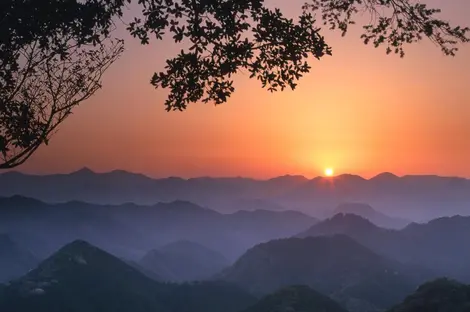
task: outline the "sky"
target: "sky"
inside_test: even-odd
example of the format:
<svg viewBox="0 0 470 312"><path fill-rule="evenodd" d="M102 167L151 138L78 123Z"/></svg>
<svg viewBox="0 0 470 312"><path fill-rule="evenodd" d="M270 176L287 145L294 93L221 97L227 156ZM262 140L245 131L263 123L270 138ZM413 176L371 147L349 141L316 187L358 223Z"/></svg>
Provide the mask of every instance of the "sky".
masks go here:
<svg viewBox="0 0 470 312"><path fill-rule="evenodd" d="M407 47L405 59L386 55L384 50L362 45L357 28L344 37L325 30L324 35L333 49L333 56L312 61L312 71L300 81L297 89L272 94L261 88L259 81L249 79L246 74L238 74L235 81L236 91L227 103L218 106L196 103L183 112L165 112L166 90L155 90L149 83L153 73L162 69L165 61L181 48L166 42L155 42L149 46L142 46L135 40L127 37L125 54L106 72L102 90L75 110L63 124L48 146L41 147L33 157L17 170L37 174L64 173L87 167L98 172L119 169L142 173L154 177L239 176L265 178L288 174L297 174L312 177L322 174L326 167L334 168L336 174L349 173L369 177L385 171L399 175L424 174L470 177L470 45L463 47L455 58L447 57L433 44L426 41ZM470 0L427 0L428 4L443 8L442 17L465 26L469 24ZM280 7L287 15L294 16L304 1L267 0L271 5Z"/></svg>

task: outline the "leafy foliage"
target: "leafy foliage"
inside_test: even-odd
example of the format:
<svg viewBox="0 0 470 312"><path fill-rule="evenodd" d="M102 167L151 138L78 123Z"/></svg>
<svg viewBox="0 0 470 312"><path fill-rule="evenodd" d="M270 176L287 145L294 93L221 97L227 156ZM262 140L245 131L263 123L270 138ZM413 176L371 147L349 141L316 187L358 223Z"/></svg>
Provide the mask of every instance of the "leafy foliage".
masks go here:
<svg viewBox="0 0 470 312"><path fill-rule="evenodd" d="M143 18L137 18L130 24L129 29L132 35L140 39L143 44L149 43L151 35L160 40L169 33L176 43L183 42L189 44L189 49L184 49L175 57L168 60L165 70L154 74L151 83L156 87L168 88L170 92L165 104L167 110L185 110L189 103L199 101L220 104L226 102L235 89L233 83L233 75L239 71L248 71L251 77L261 81L262 86L272 92L287 88L295 89L298 80L311 69L309 58L313 57L319 59L326 55L331 55L332 51L321 34L316 22L317 14L330 29L340 29L344 35L359 13L368 12L371 16L371 23L364 25L364 33L362 37L364 43L372 43L377 47L385 44L387 53L394 52L404 56L404 44L416 42L427 37L438 45L447 55L455 55L458 43L469 42L468 28L455 27L435 16L441 11L407 0L310 0L302 8L302 12L297 19L287 19L279 9L268 9L263 0L188 0L176 1L140 0L143 10Z"/></svg>
<svg viewBox="0 0 470 312"><path fill-rule="evenodd" d="M170 94L166 102L167 110L184 110L190 102L201 101L205 102L214 101L217 105L225 102L234 90L232 76L240 69L247 69L251 77L260 80L263 87L267 87L269 91L283 90L287 87L294 89L299 78L310 69L306 59L310 54L318 58L330 53L330 49L320 35L312 14L304 10L297 23L285 17L279 9L272 10L265 7L262 1L251 0L237 1L193 1L169 2L148 0L139 2L144 6L144 20L136 19L128 29L145 44L149 42L149 34L153 34L156 38L161 39L167 28L176 42L190 41L189 50L182 50L178 56L167 61L166 72L155 73L151 82L156 87L170 88Z"/></svg>
<svg viewBox="0 0 470 312"><path fill-rule="evenodd" d="M436 15L440 13L441 9L429 8L427 4L406 0L313 0L305 5L303 9L321 12L323 23L331 29L338 29L345 35L350 24L355 24L354 19L357 14L365 12L370 14L370 23L363 26L364 32L361 37L365 44L372 43L376 47L386 45L386 54L395 53L404 56L404 44L417 42L426 37L439 46L446 55L454 56L458 49L457 44L470 42L469 31L468 27L453 26L448 22L437 18Z"/></svg>
<svg viewBox="0 0 470 312"><path fill-rule="evenodd" d="M73 108L94 94L101 86L101 77L105 70L116 60L123 50L123 44L121 40L107 42L108 36L112 28L111 18L114 14L114 4L110 1L88 1L84 2L52 0L46 1L19 1L7 0L1 2L0 7L0 95L0 168L9 168L17 166L25 162L42 143L46 143L57 128L70 114Z"/></svg>

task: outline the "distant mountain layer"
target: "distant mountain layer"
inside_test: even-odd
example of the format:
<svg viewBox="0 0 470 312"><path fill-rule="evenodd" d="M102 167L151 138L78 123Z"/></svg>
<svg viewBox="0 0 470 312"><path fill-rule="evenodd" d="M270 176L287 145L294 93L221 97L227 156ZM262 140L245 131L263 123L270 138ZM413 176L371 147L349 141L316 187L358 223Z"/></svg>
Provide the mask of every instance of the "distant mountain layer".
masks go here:
<svg viewBox="0 0 470 312"><path fill-rule="evenodd" d="M49 204L36 200L19 196L0 198L0 232L7 232L17 241L30 250L38 257L43 259L68 242L78 239L84 239L116 255L132 260L139 260L148 251L179 240L190 240L221 253L231 261L235 259L249 248L257 244L271 239L291 236L316 223L316 219L301 213L292 211L242 211L231 214L224 214L184 201L157 204L152 206L140 206L133 204L110 206L90 204L75 201L62 204Z"/></svg>
<svg viewBox="0 0 470 312"><path fill-rule="evenodd" d="M334 215L339 213L352 214L358 215L365 218L369 220L373 223L381 227L385 228L396 229L400 229L411 223L411 222L401 218L397 218L391 217L387 215L377 211L367 204L359 203L343 203L337 207L334 211Z"/></svg>
<svg viewBox="0 0 470 312"><path fill-rule="evenodd" d="M257 180L246 178L197 178L189 179L175 178L153 179L143 175L120 171L114 171L106 173L96 173L86 168L73 173L43 176L28 175L16 172L8 172L0 175L0 196L22 195L50 202L63 202L75 200L104 204L121 204L131 202L138 204L154 204L158 202L169 202L177 200L186 200L224 212L232 212L242 209L246 210L261 209L277 210L286 208L305 211L323 217L330 215L334 208L343 202L359 202L368 203L379 211L394 216L398 215L413 220L427 220L443 215L442 209L445 205L447 214L470 214L470 181L462 178L431 176L408 176L400 177L387 173L381 174L369 180L353 175L343 175L331 178L320 177L310 180L300 176L283 176L268 180Z"/></svg>
<svg viewBox="0 0 470 312"><path fill-rule="evenodd" d="M280 288L292 285L307 285L318 291L335 299L341 303L352 312L380 311L391 306L402 299L413 290L422 280L415 269L385 258L377 254L344 235L301 239L296 238L277 240L255 246L242 256L234 265L223 272L219 278L226 281L234 283L256 294L268 294Z"/></svg>
<svg viewBox="0 0 470 312"><path fill-rule="evenodd" d="M299 237L314 237L318 236L342 234L350 236L358 242L378 253L401 262L427 268L436 276L449 276L463 281L470 282L470 251L466 238L470 236L470 217L455 216L436 219L424 224L411 224L401 230L386 230L359 216L350 214L338 214L331 218L314 225L309 229L296 236Z"/></svg>
<svg viewBox="0 0 470 312"><path fill-rule="evenodd" d="M0 290L0 311L17 312L33 311L38 312L61 312L65 311L84 312L193 312L237 312L254 303L255 299L251 296L237 287L219 282L178 285L174 284L162 284L148 278L138 271L115 257L83 241L75 241L60 250L42 263L35 269L23 277L12 282Z"/></svg>
<svg viewBox="0 0 470 312"><path fill-rule="evenodd" d="M149 252L139 262L140 266L148 270L153 272L163 280L175 282L182 282L204 280L208 279L229 265L229 261L219 253L197 243L186 241L179 241L164 246L158 249Z"/></svg>
<svg viewBox="0 0 470 312"><path fill-rule="evenodd" d="M321 312L348 312L336 302L328 297L321 294L306 286L291 286L285 288L265 297L251 307L245 310L244 312L284 312L289 311L293 312L310 311L314 312L318 311Z"/></svg>
<svg viewBox="0 0 470 312"><path fill-rule="evenodd" d="M17 278L26 273L35 267L39 261L27 250L22 248L7 235L5 234L0 234L0 283L9 281L12 279Z"/></svg>
<svg viewBox="0 0 470 312"><path fill-rule="evenodd" d="M444 279L439 279L428 283L427 283L419 287L416 292L407 297L402 303L389 310L388 312L435 312L466 312L470 311L470 286L462 284L452 280Z"/></svg>

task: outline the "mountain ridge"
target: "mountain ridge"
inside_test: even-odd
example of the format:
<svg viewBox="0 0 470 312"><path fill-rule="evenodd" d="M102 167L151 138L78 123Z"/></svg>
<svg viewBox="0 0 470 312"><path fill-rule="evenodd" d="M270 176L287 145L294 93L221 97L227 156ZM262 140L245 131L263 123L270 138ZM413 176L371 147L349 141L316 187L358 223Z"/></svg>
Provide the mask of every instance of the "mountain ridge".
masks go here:
<svg viewBox="0 0 470 312"><path fill-rule="evenodd" d="M170 202L176 200L185 200L225 213L232 212L246 208L251 210L260 205L277 210L282 209L297 210L323 218L331 214L335 207L343 202L363 202L373 206L377 211L392 216L400 215L413 221L424 221L443 215L439 205L444 203L453 214L470 213L468 206L470 202L470 180L465 178L451 177L408 175L399 177L388 173L383 173L368 179L356 175L344 174L333 177L317 177L310 179L300 176L288 175L264 179L258 179L242 177L154 178L138 173L133 173L122 170L100 173L96 173L89 169L83 169L71 173L46 175L33 175L22 173L6 172L0 175L0 196L22 195L53 203L59 203L75 200L98 204L110 204L114 205L132 202L141 205L151 205L157 202Z"/></svg>
<svg viewBox="0 0 470 312"><path fill-rule="evenodd" d="M363 307L375 307L371 311L386 308L399 301L410 292L421 282L421 278L411 274L412 269L393 260L387 259L355 241L347 235L335 235L319 237L279 239L257 245L249 250L230 267L222 272L218 278L238 285L255 294L266 294L288 285L307 285L324 294L336 299L352 312L359 311L364 312Z"/></svg>
<svg viewBox="0 0 470 312"><path fill-rule="evenodd" d="M20 236L24 246L32 251L41 258L46 257L66 243L76 239L84 239L111 253L130 260L138 260L151 249L179 240L190 240L208 247L223 254L229 261L233 261L248 248L260 242L275 238L295 235L299 230L315 224L318 220L301 212L259 210L234 213L223 213L183 200L144 206L134 204L114 205L93 204L76 201L50 204L33 199L17 196L9 198L0 198L0 230Z"/></svg>
<svg viewBox="0 0 470 312"><path fill-rule="evenodd" d="M130 311L141 312L197 312L201 311L214 312L237 312L254 303L255 298L235 286L218 282L207 282L195 284L185 284L181 285L158 282L149 278L138 270L112 255L82 240L76 240L62 247L51 256L39 264L37 268L18 279L11 282L0 290L0 310L14 312L28 311L47 312L71 311L78 312L126 312Z"/></svg>
<svg viewBox="0 0 470 312"><path fill-rule="evenodd" d="M470 255L464 238L470 236L470 217L464 216L441 217L425 223L412 223L402 229L385 229L377 226L363 217L350 214L339 214L314 225L305 231L298 234L297 237L310 237L341 234L350 236L358 242L378 253L406 264L419 266L428 269L434 277L445 276L461 280L465 282L470 282L470 270L468 266Z"/></svg>

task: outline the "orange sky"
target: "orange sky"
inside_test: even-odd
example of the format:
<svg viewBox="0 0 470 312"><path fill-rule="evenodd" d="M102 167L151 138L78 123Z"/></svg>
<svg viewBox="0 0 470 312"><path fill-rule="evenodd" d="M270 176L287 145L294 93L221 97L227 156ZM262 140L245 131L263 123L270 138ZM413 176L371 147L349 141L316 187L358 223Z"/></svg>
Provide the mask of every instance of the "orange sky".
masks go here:
<svg viewBox="0 0 470 312"><path fill-rule="evenodd" d="M345 38L326 32L326 36L333 48L334 55L314 62L311 73L299 82L298 90L271 94L260 88L260 83L241 74L236 79L237 90L228 103L217 107L210 104L193 104L187 111L167 113L164 108L165 91L155 89L148 83L153 72L161 69L165 58L171 56L179 48L160 42L142 48L135 40L127 40L125 54L106 74L103 89L77 109L53 138L49 146L41 148L20 170L35 173L69 172L85 166L97 171L120 169L144 173L153 177L176 176L245 176L264 178L286 174L301 174L312 177L322 173L325 167L333 167L337 173L353 173L368 177L383 171L389 171L399 174L438 174L470 177L470 46L463 47L456 58L446 57L428 41L408 47L405 59L394 56L386 56L383 50L363 45L354 31ZM469 23L470 0L430 0L426 2L443 8L443 16L464 25ZM271 0L290 14L295 14L294 5L289 1ZM294 1L300 7L304 0Z"/></svg>

